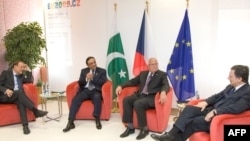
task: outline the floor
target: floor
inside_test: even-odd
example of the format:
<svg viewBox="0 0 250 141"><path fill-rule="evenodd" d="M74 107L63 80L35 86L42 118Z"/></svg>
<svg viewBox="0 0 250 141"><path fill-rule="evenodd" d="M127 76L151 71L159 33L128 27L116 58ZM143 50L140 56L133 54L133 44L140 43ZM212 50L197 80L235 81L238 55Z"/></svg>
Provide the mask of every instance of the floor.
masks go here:
<svg viewBox="0 0 250 141"><path fill-rule="evenodd" d="M10 125L6 126L0 127L0 131L1 139L3 141L9 140L10 141L29 141L33 140L38 141L42 140L49 141L67 141L71 140L76 141L85 141L83 140L94 141L102 140L109 141L115 141L119 140L124 141L131 141L135 139L139 132L137 129L135 133L125 138L120 138L119 136L126 128L122 125L119 113L112 113L110 121L101 121L103 127L100 131L96 129L94 120L76 120L75 122L76 128L66 133L62 133L62 129L66 126L68 114L68 110L67 103L63 101L62 107L63 105L63 113L60 121L53 121L45 122L43 118L39 118L34 122L30 122L29 125L31 132L29 135L24 135L23 133L21 124ZM48 115L52 117L56 117L58 112L57 107L57 102L50 99L47 103L49 113ZM172 127L173 119L174 115L171 115L167 131ZM147 137L142 140L144 141L154 141L150 136L151 132ZM41 108L40 104L38 108Z"/></svg>

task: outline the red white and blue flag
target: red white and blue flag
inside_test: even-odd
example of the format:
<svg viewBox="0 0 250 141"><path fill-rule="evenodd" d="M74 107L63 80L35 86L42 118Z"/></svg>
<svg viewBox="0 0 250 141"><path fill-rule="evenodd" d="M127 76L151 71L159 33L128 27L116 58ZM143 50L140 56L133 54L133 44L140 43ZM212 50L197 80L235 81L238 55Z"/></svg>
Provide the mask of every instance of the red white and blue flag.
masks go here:
<svg viewBox="0 0 250 141"><path fill-rule="evenodd" d="M150 23L148 15L146 11L147 10L144 10L143 19L142 19L140 31L138 40L137 45L135 56L134 60L133 71L134 76L137 76L140 72L148 69L147 63L148 59L152 57L156 57L155 52L152 36L152 32Z"/></svg>

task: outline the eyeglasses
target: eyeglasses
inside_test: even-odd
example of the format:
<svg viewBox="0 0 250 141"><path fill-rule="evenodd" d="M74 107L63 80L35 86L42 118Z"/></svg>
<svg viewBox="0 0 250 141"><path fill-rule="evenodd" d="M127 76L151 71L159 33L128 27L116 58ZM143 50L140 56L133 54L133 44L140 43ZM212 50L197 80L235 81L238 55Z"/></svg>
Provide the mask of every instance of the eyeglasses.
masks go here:
<svg viewBox="0 0 250 141"><path fill-rule="evenodd" d="M159 64L157 63L153 63L155 64L147 64L150 66L155 66Z"/></svg>

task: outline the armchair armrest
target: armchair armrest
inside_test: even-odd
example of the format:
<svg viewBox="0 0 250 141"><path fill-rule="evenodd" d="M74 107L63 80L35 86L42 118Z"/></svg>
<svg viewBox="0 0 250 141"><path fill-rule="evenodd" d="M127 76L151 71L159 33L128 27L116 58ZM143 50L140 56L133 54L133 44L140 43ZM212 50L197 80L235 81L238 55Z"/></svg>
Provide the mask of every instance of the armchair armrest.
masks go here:
<svg viewBox="0 0 250 141"><path fill-rule="evenodd" d="M37 89L35 85L31 83L25 83L24 85L23 83L23 88L25 92L25 93L34 104L36 108L38 105L38 93Z"/></svg>
<svg viewBox="0 0 250 141"><path fill-rule="evenodd" d="M194 99L196 100L192 100L187 103L187 105L195 105L199 102L204 100L202 99Z"/></svg>
<svg viewBox="0 0 250 141"><path fill-rule="evenodd" d="M239 114L226 114L218 115L213 118L211 122L210 129L210 140L213 141L223 141L224 139L224 125L235 124L239 125L240 124L245 125L250 123L250 110L243 112ZM200 100L192 100L188 102L188 105L194 105L198 103L200 101L202 101L202 99L198 99Z"/></svg>
<svg viewBox="0 0 250 141"><path fill-rule="evenodd" d="M210 135L211 141L214 141L223 140L224 130L224 125L235 124L240 125L238 124L247 125L250 123L250 110L243 112L239 114L224 114L215 116L212 120L210 127Z"/></svg>
<svg viewBox="0 0 250 141"><path fill-rule="evenodd" d="M118 95L118 102L124 99L124 97L134 94L134 92L138 91L139 87L140 86L130 86L132 87L127 87L122 90L120 95Z"/></svg>
<svg viewBox="0 0 250 141"><path fill-rule="evenodd" d="M157 118L157 120L159 124L157 125L162 126L163 126L167 124L168 123L171 112L172 104L172 100L173 90L171 86L168 92L167 91L167 95L166 102L164 104L160 104L159 101L160 97L160 93L157 93L155 97L155 107Z"/></svg>
<svg viewBox="0 0 250 141"><path fill-rule="evenodd" d="M103 84L102 89L103 106L103 108L101 109L105 109L108 110L104 113L111 113L112 103L112 82L108 80L108 81ZM107 108L104 108L105 107Z"/></svg>
<svg viewBox="0 0 250 141"><path fill-rule="evenodd" d="M71 83L67 85L66 92L66 94L68 106L69 108L72 102L72 100L75 96L79 88L78 81L75 81L71 82Z"/></svg>

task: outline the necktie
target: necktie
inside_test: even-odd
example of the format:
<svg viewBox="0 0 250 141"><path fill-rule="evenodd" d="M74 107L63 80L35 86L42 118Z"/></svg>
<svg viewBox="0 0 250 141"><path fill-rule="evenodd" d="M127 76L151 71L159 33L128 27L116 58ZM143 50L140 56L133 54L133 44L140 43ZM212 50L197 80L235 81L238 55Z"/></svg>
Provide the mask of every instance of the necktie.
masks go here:
<svg viewBox="0 0 250 141"><path fill-rule="evenodd" d="M90 79L89 81L88 84L89 82L88 88L90 91L94 89L95 87L93 83L92 83ZM94 76L95 71L94 73L94 70L91 70L91 71Z"/></svg>
<svg viewBox="0 0 250 141"><path fill-rule="evenodd" d="M23 89L22 88L21 80L20 79L20 75L15 75L17 81L18 89L19 90Z"/></svg>
<svg viewBox="0 0 250 141"><path fill-rule="evenodd" d="M148 76L143 89L142 92L144 94L148 94L148 84L150 81L153 75L153 73L150 73Z"/></svg>
<svg viewBox="0 0 250 141"><path fill-rule="evenodd" d="M235 91L235 88L233 88L227 93L227 97L228 96L232 95Z"/></svg>

